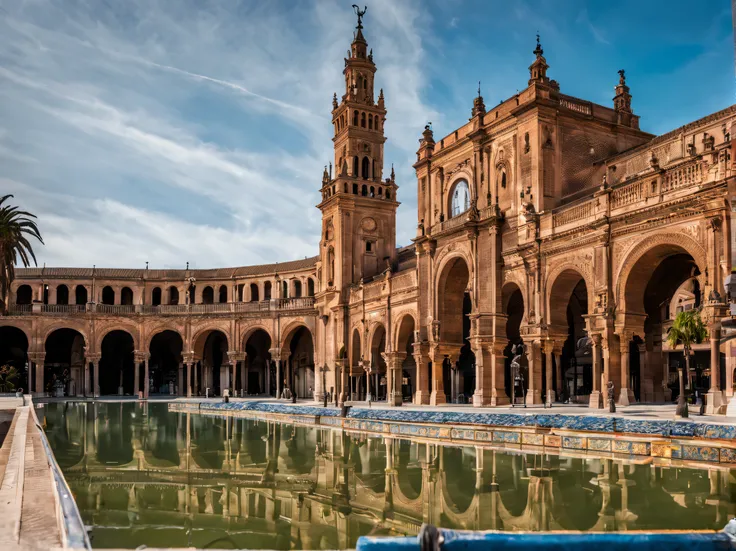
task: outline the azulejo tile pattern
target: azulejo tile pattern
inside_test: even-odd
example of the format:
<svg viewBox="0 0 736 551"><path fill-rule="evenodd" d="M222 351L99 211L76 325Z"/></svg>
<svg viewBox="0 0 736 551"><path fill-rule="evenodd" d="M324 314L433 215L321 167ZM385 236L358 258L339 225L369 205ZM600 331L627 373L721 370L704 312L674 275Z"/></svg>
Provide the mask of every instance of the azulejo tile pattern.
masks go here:
<svg viewBox="0 0 736 551"><path fill-rule="evenodd" d="M342 418L338 408L256 401L228 402L187 402L170 404L171 409L216 414L255 416L266 414L275 419L295 423L317 424L371 432L436 439L514 444L599 452L608 452L666 458L728 463L736 463L736 426L660 420L641 420L607 416L518 413L480 413L402 409L350 409L347 418ZM696 440L724 440L714 446L680 442L675 439ZM582 434L550 434L558 430ZM646 442L645 437L655 437Z"/></svg>

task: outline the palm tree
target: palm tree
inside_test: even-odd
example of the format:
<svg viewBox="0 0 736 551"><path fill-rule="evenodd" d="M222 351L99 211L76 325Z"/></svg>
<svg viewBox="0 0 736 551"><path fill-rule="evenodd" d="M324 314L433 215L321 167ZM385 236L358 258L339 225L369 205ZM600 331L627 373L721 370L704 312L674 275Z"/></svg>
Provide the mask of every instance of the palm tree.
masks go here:
<svg viewBox="0 0 736 551"><path fill-rule="evenodd" d="M681 311L677 314L672 326L669 330L667 340L672 349L676 348L678 344L682 344L685 360L685 366L686 372L689 377L690 369L690 361L691 349L693 344L702 342L707 336L707 330L701 318L698 310ZM685 399L685 390L682 370L680 368L679 373L679 381L680 391L676 411L676 415L684 418L688 417L688 408Z"/></svg>
<svg viewBox="0 0 736 551"><path fill-rule="evenodd" d="M43 241L35 221L35 215L19 210L17 206L11 206L5 202L14 195L6 195L0 198L0 294L5 310L7 310L10 287L15 277L14 266L20 262L25 267L29 267L31 259L37 265L33 249L28 237L34 237L43 244Z"/></svg>

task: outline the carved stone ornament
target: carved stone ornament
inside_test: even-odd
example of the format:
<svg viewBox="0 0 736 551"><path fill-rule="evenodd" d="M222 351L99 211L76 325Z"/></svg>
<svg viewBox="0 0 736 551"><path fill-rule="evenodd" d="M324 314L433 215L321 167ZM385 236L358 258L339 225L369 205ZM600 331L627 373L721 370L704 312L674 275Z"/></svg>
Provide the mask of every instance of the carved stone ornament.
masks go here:
<svg viewBox="0 0 736 551"><path fill-rule="evenodd" d="M375 220L371 217L367 217L362 220L361 225L362 229L365 231L369 232L373 232L377 228L377 224Z"/></svg>

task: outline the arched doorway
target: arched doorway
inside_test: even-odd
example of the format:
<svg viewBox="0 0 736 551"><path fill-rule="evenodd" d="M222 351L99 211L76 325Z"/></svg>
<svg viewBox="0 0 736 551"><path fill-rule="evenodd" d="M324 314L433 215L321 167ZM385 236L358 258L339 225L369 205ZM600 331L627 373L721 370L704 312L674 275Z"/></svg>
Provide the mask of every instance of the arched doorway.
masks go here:
<svg viewBox="0 0 736 551"><path fill-rule="evenodd" d="M257 395L264 394L276 396L276 387L275 370L271 369L271 356L269 351L271 347L271 338L265 330L257 329L247 337L244 344L246 355L245 365L241 374L242 381L240 386L247 395Z"/></svg>
<svg viewBox="0 0 736 551"><path fill-rule="evenodd" d="M557 396L562 401L589 403L589 396L593 390L600 392L601 387L600 373L596 374L594 382L592 349L590 336L588 335L584 316L588 314L587 286L582 275L576 269L565 269L554 280L549 290L549 334L559 345L556 356L559 364L555 366L557 372L557 379L553 379L546 388L554 388L553 382L558 380ZM546 371L552 374L552 370L543 370L543 384L547 385Z"/></svg>
<svg viewBox="0 0 736 551"><path fill-rule="evenodd" d="M515 403L522 403L528 386L528 365L525 354L520 359L521 370L518 374L512 373L511 364L513 356L512 349L515 345L524 344L520 332L521 324L524 317L524 299L520 288L514 283L507 283L502 290L502 308L507 317L506 326L506 336L508 342L504 352L505 359L504 376L504 388L507 396Z"/></svg>
<svg viewBox="0 0 736 551"><path fill-rule="evenodd" d="M475 393L475 356L470 347L470 320L468 316L472 313L472 300L468 291L469 277L469 269L464 259L457 257L448 262L441 273L438 283L438 319L440 323L440 341L442 342L444 358L441 367L442 382L438 386L439 372L434 375L436 388L432 394L436 399L431 403L442 403L448 398L451 403L466 402ZM440 391L440 387L445 396L436 396Z"/></svg>
<svg viewBox="0 0 736 551"><path fill-rule="evenodd" d="M153 336L149 348L149 394L167 394L171 395L182 394L186 384L185 375L181 362L181 357L183 346L182 338L178 332L171 330L165 330Z"/></svg>
<svg viewBox="0 0 736 551"><path fill-rule="evenodd" d="M403 401L412 401L413 394L418 390L417 383L417 368L414 356L414 337L415 325L413 316L407 314L403 316L399 324L397 340L397 352L406 354L402 363L402 370L401 379Z"/></svg>
<svg viewBox="0 0 736 551"><path fill-rule="evenodd" d="M224 388L231 388L230 381L230 372L227 355L228 347L228 338L221 330L209 330L200 334L195 340L195 355L196 363L193 376L193 393L203 395L208 388L210 395L221 395Z"/></svg>
<svg viewBox="0 0 736 551"><path fill-rule="evenodd" d="M375 330L371 341L370 358L371 367L370 373L366 372L366 387L367 393L373 401L382 400L386 400L387 380L388 376L386 363L383 354L386 348L386 331L384 325L379 325Z"/></svg>
<svg viewBox="0 0 736 551"><path fill-rule="evenodd" d="M14 368L17 374L15 378L4 381L5 387L4 393L22 388L25 391L30 391L28 375L28 339L24 331L16 327L8 326L2 326L0 329L0 367L5 366L10 366Z"/></svg>
<svg viewBox="0 0 736 551"><path fill-rule="evenodd" d="M85 357L85 340L81 333L73 329L67 328L61 328L52 332L47 336L45 344L44 375L44 391L54 395L64 394L72 396L82 394Z"/></svg>
<svg viewBox="0 0 736 551"><path fill-rule="evenodd" d="M290 386L298 398L313 398L315 395L315 380L313 350L313 340L310 331L304 326L300 326L293 332L291 337L287 341L289 345L290 354L288 360L291 377Z"/></svg>
<svg viewBox="0 0 736 551"><path fill-rule="evenodd" d="M134 395L134 340L130 333L124 330L113 330L104 336L101 346L101 355L99 371L99 385L100 395Z"/></svg>
<svg viewBox="0 0 736 551"><path fill-rule="evenodd" d="M661 243L634 251L625 262L620 274L617 322L623 321L619 336L628 340L628 346L620 342L620 360L611 369L610 378L614 382L619 404L626 405L638 399L646 402L669 401L680 393L676 370L685 366L681 347L673 351L666 342L667 333L678 311L699 307L702 301L701 266L705 265L704 253L693 246L694 255L681 244ZM710 347L708 341L694 347L690 373L683 373L687 389L706 392L710 386Z"/></svg>

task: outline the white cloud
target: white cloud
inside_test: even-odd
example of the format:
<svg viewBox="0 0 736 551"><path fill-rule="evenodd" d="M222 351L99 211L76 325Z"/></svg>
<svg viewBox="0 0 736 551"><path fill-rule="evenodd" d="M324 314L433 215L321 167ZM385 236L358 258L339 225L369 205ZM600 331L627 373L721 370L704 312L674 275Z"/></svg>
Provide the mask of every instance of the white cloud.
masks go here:
<svg viewBox="0 0 736 551"><path fill-rule="evenodd" d="M39 261L59 265L138 266L148 260L151 266L226 266L285 260L316 254L319 235L318 189L322 165L332 159L330 104L332 92L342 93L342 57L351 40L354 15L335 1L293 6L284 12L265 4L130 1L122 4L59 0L46 3L4 4L0 27L0 155L4 168L0 187L14 193L19 204L38 215L47 246L39 249ZM379 66L376 85L384 87L388 106L386 176L391 162L396 162L400 187L399 241L406 243L415 225L414 175L410 165L423 122L440 117L425 105L422 94L427 79L420 69L425 57L419 28L423 16L415 3L394 4L387 0L373 5L364 30Z"/></svg>

